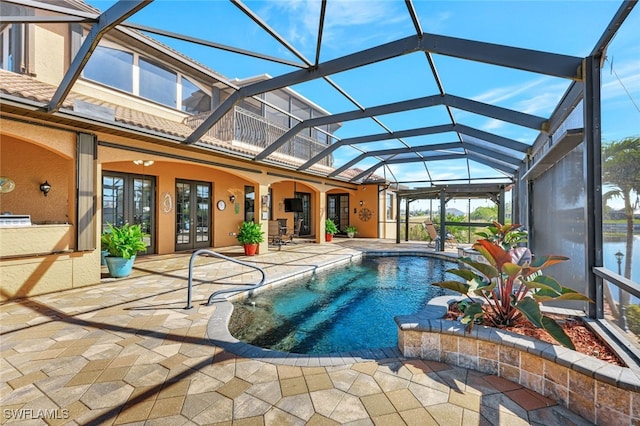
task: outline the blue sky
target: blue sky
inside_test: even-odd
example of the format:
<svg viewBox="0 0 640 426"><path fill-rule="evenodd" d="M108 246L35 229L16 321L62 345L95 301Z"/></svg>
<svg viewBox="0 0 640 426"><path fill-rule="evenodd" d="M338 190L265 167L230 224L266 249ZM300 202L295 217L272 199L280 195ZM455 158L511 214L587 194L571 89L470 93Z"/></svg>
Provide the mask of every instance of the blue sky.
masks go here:
<svg viewBox="0 0 640 426"><path fill-rule="evenodd" d="M414 5L424 32L581 57L588 55L620 5L619 0L596 1L415 1ZM569 85L568 80L437 55L432 55L446 93L545 117L549 116ZM173 1L157 0L133 16L130 21L265 54L298 61L294 56L229 1ZM320 62L416 34L404 1L338 1L328 0ZM605 141L640 134L640 32L631 30L640 27L640 7L636 7L631 16L608 50L603 69L603 137ZM424 53L417 53L335 75L330 77L361 105L366 107L439 93ZM246 5L309 60L314 61L320 1L289 1L246 1ZM161 37L154 37L230 78L244 78L266 73L275 76L293 71L291 67ZM478 163L455 160L426 163L412 163L377 171L392 180L419 182L428 179L454 179L470 177L500 177L500 173ZM456 122L531 144L538 132L455 109L453 113ZM451 122L443 106L377 118L391 130L402 130ZM294 86L297 91L332 113L355 110L355 105L322 80ZM341 138L385 131L371 118L347 123L335 134ZM410 145L458 141L454 133L406 139ZM389 140L360 146L367 150L401 147L401 141ZM359 151L347 147L336 151L336 166L341 165ZM88 2L103 11L114 1L93 1ZM369 161L356 165L364 170L374 163Z"/></svg>

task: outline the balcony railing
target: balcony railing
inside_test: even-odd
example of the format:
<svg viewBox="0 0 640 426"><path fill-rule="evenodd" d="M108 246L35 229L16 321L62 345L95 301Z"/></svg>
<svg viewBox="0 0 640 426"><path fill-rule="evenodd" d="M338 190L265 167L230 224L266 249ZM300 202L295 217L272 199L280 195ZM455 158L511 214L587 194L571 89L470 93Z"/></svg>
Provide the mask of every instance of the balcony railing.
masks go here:
<svg viewBox="0 0 640 426"><path fill-rule="evenodd" d="M237 141L258 147L265 148L277 140L286 133L287 129L270 122L263 117L237 106L226 114L208 131L207 135L222 141L231 143ZM297 134L274 152L284 155L307 161L328 147L327 143L316 140L310 137ZM204 122L209 113L204 113L185 118L184 124L194 129ZM333 155L328 155L317 163L324 166L333 167Z"/></svg>

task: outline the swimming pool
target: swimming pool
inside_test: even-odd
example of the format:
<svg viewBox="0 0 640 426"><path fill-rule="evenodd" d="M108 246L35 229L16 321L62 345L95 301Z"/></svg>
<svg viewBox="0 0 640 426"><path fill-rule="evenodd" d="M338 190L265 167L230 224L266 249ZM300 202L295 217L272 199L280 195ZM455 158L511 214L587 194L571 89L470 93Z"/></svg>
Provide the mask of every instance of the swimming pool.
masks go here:
<svg viewBox="0 0 640 426"><path fill-rule="evenodd" d="M397 346L397 328L394 320L395 316L415 313L424 307L431 298L442 295L455 295L451 291L430 285L430 283L454 278L445 271L453 266L451 262L423 256L368 256L346 268L320 273L305 281L287 284L235 303L229 326L230 333L241 341L264 348L281 351L304 354L320 354Z"/></svg>

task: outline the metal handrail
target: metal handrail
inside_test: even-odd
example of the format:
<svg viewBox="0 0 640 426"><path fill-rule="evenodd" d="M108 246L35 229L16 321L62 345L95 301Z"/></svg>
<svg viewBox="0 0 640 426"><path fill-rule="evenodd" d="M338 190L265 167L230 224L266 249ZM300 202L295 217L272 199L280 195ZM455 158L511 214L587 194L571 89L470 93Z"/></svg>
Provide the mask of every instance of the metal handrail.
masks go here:
<svg viewBox="0 0 640 426"><path fill-rule="evenodd" d="M595 275L607 281L612 283L621 289L631 294L636 297L640 298L640 286L628 278L624 277L613 272L604 267L594 267L593 270Z"/></svg>
<svg viewBox="0 0 640 426"><path fill-rule="evenodd" d="M252 284L250 288L242 289L238 289L237 287L215 291L209 296L206 306L212 305L214 297L220 294L227 293L252 290L263 285L266 279L266 274L263 269L255 265L229 257L207 249L201 249L194 252L190 257L188 278L187 301L187 305L184 309L190 309L193 307L191 302L192 298L193 265L196 257L201 254L207 254L245 266L256 269L261 273L262 278L258 284Z"/></svg>

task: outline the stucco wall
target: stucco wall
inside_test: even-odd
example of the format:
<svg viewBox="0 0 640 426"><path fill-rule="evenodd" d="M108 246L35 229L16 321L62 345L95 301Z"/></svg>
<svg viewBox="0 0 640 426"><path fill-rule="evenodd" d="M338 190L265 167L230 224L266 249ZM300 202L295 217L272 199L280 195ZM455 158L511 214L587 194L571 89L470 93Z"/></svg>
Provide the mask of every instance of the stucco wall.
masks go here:
<svg viewBox="0 0 640 426"><path fill-rule="evenodd" d="M2 140L0 162L0 168L2 175L15 180L15 188L11 193L0 194L1 212L10 212L14 214L30 214L32 223L73 223L73 213L75 206L74 188L75 176L75 165L72 159L63 157L54 152L34 144L3 135ZM48 196L44 196L38 187L46 180L52 186Z"/></svg>
<svg viewBox="0 0 640 426"><path fill-rule="evenodd" d="M61 131L41 126L30 126L24 123L4 120L2 127L3 132L0 136L0 166L1 174L14 180L16 185L11 193L0 194L0 211L16 214L29 214L34 226L21 228L0 228L0 280L1 284L0 300L7 300L100 283L100 257L98 251L77 253L73 251L76 246L75 233L75 156L76 133ZM52 186L46 198L38 187L46 180ZM21 138L13 137L13 132L21 134Z"/></svg>

